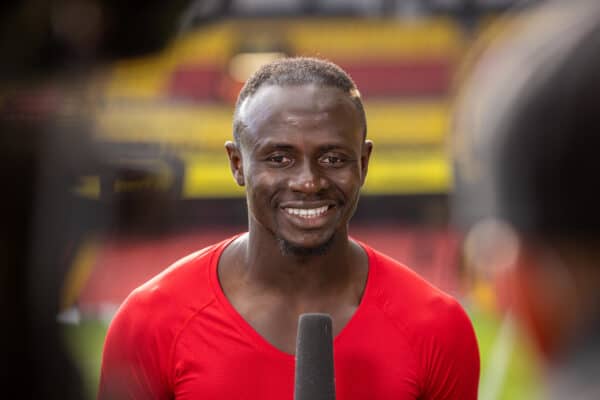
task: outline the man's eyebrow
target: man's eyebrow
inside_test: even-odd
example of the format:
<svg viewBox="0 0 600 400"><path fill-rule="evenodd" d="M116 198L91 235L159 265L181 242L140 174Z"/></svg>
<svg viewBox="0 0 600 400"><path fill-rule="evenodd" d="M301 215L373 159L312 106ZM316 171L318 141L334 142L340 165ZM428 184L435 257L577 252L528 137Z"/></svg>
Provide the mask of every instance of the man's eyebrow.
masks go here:
<svg viewBox="0 0 600 400"><path fill-rule="evenodd" d="M288 143L271 141L267 140L267 141L257 143L253 150L262 152L269 151L293 151L297 148L295 146ZM338 150L339 151L351 151L351 148L344 143L332 143L328 144L325 144L319 147L318 149L320 153L325 153L325 152Z"/></svg>
<svg viewBox="0 0 600 400"><path fill-rule="evenodd" d="M345 150L349 147L342 144L326 144L328 145L324 145L319 148L322 152L325 152L335 150Z"/></svg>
<svg viewBox="0 0 600 400"><path fill-rule="evenodd" d="M268 151L276 150L289 151L294 149L294 146L291 145L287 143L283 143L267 141L262 143L257 143L256 149L261 150L270 150Z"/></svg>

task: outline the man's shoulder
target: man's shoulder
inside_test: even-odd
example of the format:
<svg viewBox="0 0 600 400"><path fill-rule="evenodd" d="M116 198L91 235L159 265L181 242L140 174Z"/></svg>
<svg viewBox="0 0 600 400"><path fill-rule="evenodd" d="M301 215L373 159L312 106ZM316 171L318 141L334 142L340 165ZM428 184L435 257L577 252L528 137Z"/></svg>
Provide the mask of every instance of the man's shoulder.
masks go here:
<svg viewBox="0 0 600 400"><path fill-rule="evenodd" d="M169 355L179 335L193 319L213 304L216 298L211 275L211 269L216 274L215 266L218 261L218 256L228 241L224 241L191 254L181 259L133 291L121 305L110 325L105 341L104 360L109 359L113 362L127 362L147 364L164 371L169 369Z"/></svg>
<svg viewBox="0 0 600 400"><path fill-rule="evenodd" d="M379 291L392 298L399 297L405 301L416 305L421 302L429 302L432 298L443 297L449 297L447 294L427 281L410 267L391 257L368 246L363 245L367 250L369 254L369 261L374 270Z"/></svg>
<svg viewBox="0 0 600 400"><path fill-rule="evenodd" d="M227 239L190 254L175 262L160 273L133 290L120 307L118 314L137 315L142 318L164 318L166 314L173 315L181 312L185 313L198 310L214 299L213 278L211 274L218 261L219 254L223 248L231 239Z"/></svg>
<svg viewBox="0 0 600 400"><path fill-rule="evenodd" d="M370 261L376 264L376 292L379 298L379 304L388 317L395 321L401 321L402 326L409 326L414 329L446 328L454 323L471 325L468 318L458 300L428 282L409 267L390 257L367 246L370 252Z"/></svg>
<svg viewBox="0 0 600 400"><path fill-rule="evenodd" d="M475 398L479 371L479 358L476 338L471 322L459 302L448 294L430 284L424 279L404 265L388 256L371 249L370 259L373 264L374 280L370 291L385 319L381 329L388 329L393 340L389 341L388 346L398 345L411 350L417 368L423 378L423 397L432 398Z"/></svg>

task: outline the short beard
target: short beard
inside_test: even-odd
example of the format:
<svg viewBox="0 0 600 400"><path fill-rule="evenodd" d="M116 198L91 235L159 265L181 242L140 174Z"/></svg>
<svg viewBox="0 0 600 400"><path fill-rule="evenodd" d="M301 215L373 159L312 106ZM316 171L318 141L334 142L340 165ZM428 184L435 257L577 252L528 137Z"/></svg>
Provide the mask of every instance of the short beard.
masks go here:
<svg viewBox="0 0 600 400"><path fill-rule="evenodd" d="M278 238L278 241L281 253L285 256L307 257L316 256L322 256L328 253L331 248L334 241L334 234L329 239L322 244L315 247L305 247L297 246L289 242L282 238Z"/></svg>

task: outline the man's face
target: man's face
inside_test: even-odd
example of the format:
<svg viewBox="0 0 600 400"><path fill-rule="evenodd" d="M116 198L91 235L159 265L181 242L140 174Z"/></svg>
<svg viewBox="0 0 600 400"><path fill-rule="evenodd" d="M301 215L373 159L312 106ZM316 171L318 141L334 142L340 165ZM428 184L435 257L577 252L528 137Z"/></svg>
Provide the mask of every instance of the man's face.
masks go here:
<svg viewBox="0 0 600 400"><path fill-rule="evenodd" d="M355 209L361 187L365 179L372 143L363 139L363 125L359 112L349 96L339 89L312 85L287 87L271 86L262 87L241 106L240 115L245 127L240 139L240 150L229 144L228 149L232 169L238 183L245 184L250 218L250 232L268 232L286 244L298 249L315 249L328 243L337 232L347 235L347 224Z"/></svg>

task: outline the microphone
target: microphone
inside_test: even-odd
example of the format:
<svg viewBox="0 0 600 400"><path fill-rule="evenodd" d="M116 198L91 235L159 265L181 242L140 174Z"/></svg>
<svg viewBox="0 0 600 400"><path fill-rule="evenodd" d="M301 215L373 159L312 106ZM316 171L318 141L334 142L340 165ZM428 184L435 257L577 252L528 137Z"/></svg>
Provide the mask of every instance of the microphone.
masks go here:
<svg viewBox="0 0 600 400"><path fill-rule="evenodd" d="M297 338L294 400L335 400L335 387L334 370L332 324L332 318L327 314L310 313L300 315L299 320Z"/></svg>

